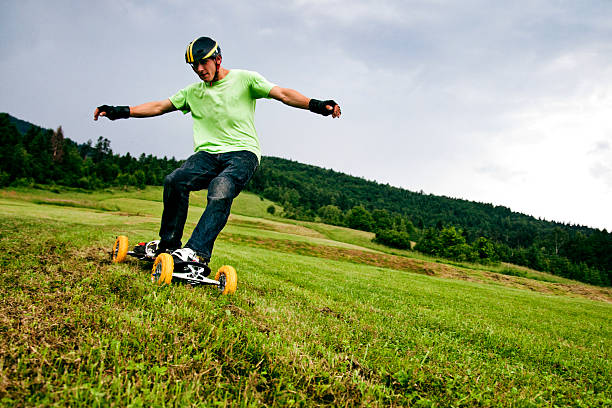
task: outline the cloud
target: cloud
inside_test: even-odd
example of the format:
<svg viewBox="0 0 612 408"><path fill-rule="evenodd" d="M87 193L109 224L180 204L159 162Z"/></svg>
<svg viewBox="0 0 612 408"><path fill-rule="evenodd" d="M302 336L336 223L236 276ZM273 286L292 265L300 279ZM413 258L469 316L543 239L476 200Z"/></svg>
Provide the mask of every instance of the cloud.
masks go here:
<svg viewBox="0 0 612 408"><path fill-rule="evenodd" d="M610 188L612 188L612 167L609 163L597 162L590 168L590 172L593 177L601 180Z"/></svg>
<svg viewBox="0 0 612 408"><path fill-rule="evenodd" d="M596 155L600 154L605 153L611 150L611 145L609 141L605 140L599 140L601 141L596 142L592 150L589 151L589 154L593 154Z"/></svg>
<svg viewBox="0 0 612 408"><path fill-rule="evenodd" d="M612 191L612 150L610 140L599 140L594 144L592 149L588 153L594 160L589 170L592 177L602 182Z"/></svg>
<svg viewBox="0 0 612 408"><path fill-rule="evenodd" d="M509 183L517 179L517 178L525 175L525 172L521 171L512 170L508 168L500 166L495 164L490 163L483 166L476 168L476 172L493 178L498 181L505 183Z"/></svg>
<svg viewBox="0 0 612 408"><path fill-rule="evenodd" d="M391 1L381 2L358 0L353 1L349 0L338 0L333 2L326 0L296 0L291 3L298 13L306 17L315 20L319 20L322 18L344 25L360 24L364 22L377 23L398 23L405 21L406 11L406 7L400 3Z"/></svg>

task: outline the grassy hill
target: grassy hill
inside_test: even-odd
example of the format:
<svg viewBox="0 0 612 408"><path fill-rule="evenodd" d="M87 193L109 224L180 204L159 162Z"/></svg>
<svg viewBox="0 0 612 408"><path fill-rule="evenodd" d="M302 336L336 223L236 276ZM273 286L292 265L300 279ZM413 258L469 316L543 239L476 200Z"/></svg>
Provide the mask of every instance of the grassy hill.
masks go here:
<svg viewBox="0 0 612 408"><path fill-rule="evenodd" d="M134 261L111 265L108 254L116 235L125 234L134 242L156 238L162 208L160 187L134 191L112 190L95 193L66 190L2 189L0 195L0 398L2 405L25 406L226 406L611 406L612 291L509 265L492 266L453 264L373 244L369 233L321 224L280 219L265 212L270 203L248 193L238 196L229 222L216 244L212 268L232 263L238 271L238 290L234 296L220 296L215 289L152 285L148 277L149 264ZM204 208L204 193L194 194L186 231L190 232Z"/></svg>

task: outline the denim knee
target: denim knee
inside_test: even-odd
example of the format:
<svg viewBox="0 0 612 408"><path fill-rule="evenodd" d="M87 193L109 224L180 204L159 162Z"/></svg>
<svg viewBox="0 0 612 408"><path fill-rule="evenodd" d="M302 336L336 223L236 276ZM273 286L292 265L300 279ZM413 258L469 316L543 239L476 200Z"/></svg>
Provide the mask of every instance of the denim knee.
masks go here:
<svg viewBox="0 0 612 408"><path fill-rule="evenodd" d="M208 199L211 200L232 199L237 195L235 182L228 177L222 177L217 177L211 181L208 190Z"/></svg>

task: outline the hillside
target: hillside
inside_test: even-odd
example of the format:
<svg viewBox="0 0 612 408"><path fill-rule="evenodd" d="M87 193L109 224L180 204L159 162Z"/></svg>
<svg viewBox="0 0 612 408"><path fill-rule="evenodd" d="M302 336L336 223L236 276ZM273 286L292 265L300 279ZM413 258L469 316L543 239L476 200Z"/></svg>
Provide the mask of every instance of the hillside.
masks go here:
<svg viewBox="0 0 612 408"><path fill-rule="evenodd" d="M273 201L283 208L283 217L297 220L314 221L373 232L377 242L399 249L412 247L425 254L461 262L467 261L485 263L508 262L564 277L604 286L612 285L612 233L581 226L567 225L541 220L498 206L418 193L350 176L330 170L272 157L264 157L259 170L247 189ZM132 186L161 185L165 176L180 164L178 160L142 155L138 158L113 153L109 141L101 137L95 142L78 144L63 135L61 128L51 131L31 125L24 133L15 127L15 122L24 128L24 122L0 113L0 131L2 143L0 150L0 186L31 186L48 183L94 190L112 186Z"/></svg>
<svg viewBox="0 0 612 408"><path fill-rule="evenodd" d="M266 211L273 203L246 192L237 198L229 223L217 242L212 267L234 264L239 276L238 292L230 297L218 295L213 288L160 287L150 283L148 264L133 260L121 265L109 263L109 250L116 235L126 234L132 243L156 237L161 209L161 188L115 189L93 192L53 187L47 190L19 187L0 190L0 328L4 340L0 345L0 401L7 406L391 406L605 406L610 404L612 290L510 266L453 265L407 251L397 251L371 242L371 233L317 223L283 219ZM190 233L203 209L204 193L193 194L186 232Z"/></svg>
<svg viewBox="0 0 612 408"><path fill-rule="evenodd" d="M439 224L447 224L459 226L475 236L486 236L507 243L515 242L517 246L528 247L541 235L558 228L590 235L599 230L577 225L570 225L537 219L531 216L515 212L506 207L429 194L424 194L370 181L331 170L275 157L264 157L262 161L262 169L253 183L252 190L263 194L277 197L277 201L285 200L309 210L316 210L325 205L336 205L344 211L360 204L369 210L380 209L393 213L407 216L414 225L420 228L434 227ZM286 191L292 189L296 191L295 198L285 199Z"/></svg>
<svg viewBox="0 0 612 408"><path fill-rule="evenodd" d="M600 272L601 278L589 282L609 285L612 280L612 233L582 226L560 224L539 219L512 211L505 207L419 193L370 181L329 170L280 158L264 157L260 169L250 186L250 190L289 208L288 216L295 219L310 220L322 219L326 222L339 225L347 225L368 231L397 230L409 233L414 241L424 240L426 231L442 230L446 226L458 227L468 245L484 238L492 242L496 259L526 266L585 281L585 272L567 265L568 260L577 265L584 263ZM370 220L352 225L347 220L353 210L362 206ZM330 208L335 209L338 215L335 220L325 216Z"/></svg>

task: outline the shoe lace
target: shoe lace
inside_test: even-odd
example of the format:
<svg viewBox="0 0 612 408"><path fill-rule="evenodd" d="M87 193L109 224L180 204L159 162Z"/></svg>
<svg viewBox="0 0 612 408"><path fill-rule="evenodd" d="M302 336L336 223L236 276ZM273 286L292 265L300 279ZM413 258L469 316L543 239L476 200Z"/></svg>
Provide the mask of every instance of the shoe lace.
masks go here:
<svg viewBox="0 0 612 408"><path fill-rule="evenodd" d="M159 243L159 241L155 240L157 241L152 241L146 244L145 251L148 255L154 256L156 253Z"/></svg>

